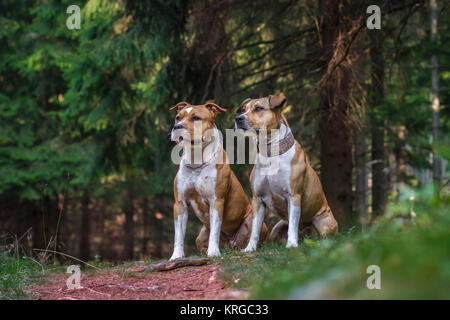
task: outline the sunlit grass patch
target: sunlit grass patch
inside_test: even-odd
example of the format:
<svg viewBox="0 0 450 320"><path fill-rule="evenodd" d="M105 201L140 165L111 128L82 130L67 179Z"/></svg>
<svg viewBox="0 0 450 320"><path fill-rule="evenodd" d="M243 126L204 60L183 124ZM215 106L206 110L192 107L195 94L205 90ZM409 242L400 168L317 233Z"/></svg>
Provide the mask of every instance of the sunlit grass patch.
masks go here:
<svg viewBox="0 0 450 320"><path fill-rule="evenodd" d="M449 197L437 201L428 188L415 195L414 210L416 217L414 223L408 217L411 211L411 205L409 197L389 207L388 214L377 222L368 230L321 240L305 240L297 249L286 249L282 245L268 244L251 255L227 251L220 261L224 271L223 279L232 286L252 288L250 298L263 299L445 299L450 298L450 232ZM367 268L372 265L380 266L381 275L381 289L367 289L367 279L372 275L367 273Z"/></svg>

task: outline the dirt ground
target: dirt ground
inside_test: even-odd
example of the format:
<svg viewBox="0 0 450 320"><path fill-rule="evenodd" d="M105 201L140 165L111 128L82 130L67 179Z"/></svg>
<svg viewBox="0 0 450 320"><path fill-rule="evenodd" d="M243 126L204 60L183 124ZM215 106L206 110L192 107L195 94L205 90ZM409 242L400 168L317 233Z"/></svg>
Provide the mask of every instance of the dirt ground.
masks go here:
<svg viewBox="0 0 450 320"><path fill-rule="evenodd" d="M31 286L27 291L33 299L44 300L132 300L177 299L246 299L248 295L246 291L231 289L221 282L219 278L220 268L216 263L204 266L179 268L171 271L138 273L139 267L128 268L124 273L113 271L106 274L90 275L81 275L81 289L68 289L66 283L69 274L59 274L52 276L49 284Z"/></svg>

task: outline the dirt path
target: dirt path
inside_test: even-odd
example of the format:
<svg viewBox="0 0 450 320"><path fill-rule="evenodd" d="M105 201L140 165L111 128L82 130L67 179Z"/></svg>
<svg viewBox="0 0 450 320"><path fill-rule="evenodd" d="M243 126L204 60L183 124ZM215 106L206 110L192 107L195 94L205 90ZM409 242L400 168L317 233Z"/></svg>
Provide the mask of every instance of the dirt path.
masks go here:
<svg viewBox="0 0 450 320"><path fill-rule="evenodd" d="M124 274L128 276L121 276L118 272L112 271L106 274L98 275L83 275L80 282L83 288L69 290L66 285L66 281L69 275L59 274L52 277L49 284L32 286L27 291L34 299L45 300L131 300L168 299L244 299L248 297L245 291L230 289L219 280L220 267L217 263L199 267L187 267L170 271L137 273L136 267L126 269Z"/></svg>

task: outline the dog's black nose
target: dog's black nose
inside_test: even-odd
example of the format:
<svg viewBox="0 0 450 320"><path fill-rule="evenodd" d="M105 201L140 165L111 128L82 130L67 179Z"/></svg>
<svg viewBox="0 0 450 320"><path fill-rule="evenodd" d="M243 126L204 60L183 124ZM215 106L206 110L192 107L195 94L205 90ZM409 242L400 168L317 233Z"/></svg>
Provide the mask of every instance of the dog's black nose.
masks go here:
<svg viewBox="0 0 450 320"><path fill-rule="evenodd" d="M245 115L242 114L236 117L236 121L241 122L245 120Z"/></svg>
<svg viewBox="0 0 450 320"><path fill-rule="evenodd" d="M175 130L179 129L183 129L185 127L181 124L177 124L172 128Z"/></svg>

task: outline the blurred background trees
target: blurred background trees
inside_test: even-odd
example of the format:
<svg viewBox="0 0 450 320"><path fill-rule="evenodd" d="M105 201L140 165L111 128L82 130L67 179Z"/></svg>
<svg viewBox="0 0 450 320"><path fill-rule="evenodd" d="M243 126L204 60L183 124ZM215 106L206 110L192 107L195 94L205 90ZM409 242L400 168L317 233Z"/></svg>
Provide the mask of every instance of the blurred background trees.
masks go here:
<svg viewBox="0 0 450 320"><path fill-rule="evenodd" d="M168 137L174 115L167 110L182 99L197 105L211 99L229 110L217 121L220 129L232 128L237 105L246 98L284 92L288 100L285 113L296 138L300 141L321 178L329 202L344 230L353 226L366 225L385 210L387 201L398 198L399 184L424 185L434 179L438 190L444 192L449 175L446 159L435 160L438 154L448 153L450 84L449 33L449 3L442 1L381 1L381 30L366 28L368 1L322 1L179 0L109 1L105 0L73 1L21 1L4 0L0 4L0 230L4 234L27 235L27 246L40 249L52 248L86 259L118 260L167 257L172 246L173 228L172 213L173 181L177 168L169 159L173 144ZM66 8L73 3L81 7L81 30L68 30ZM249 179L250 165L233 165L233 169L250 197ZM188 253L195 252L194 241L200 225L195 217L189 220L187 239ZM278 219L270 215L269 226Z"/></svg>

